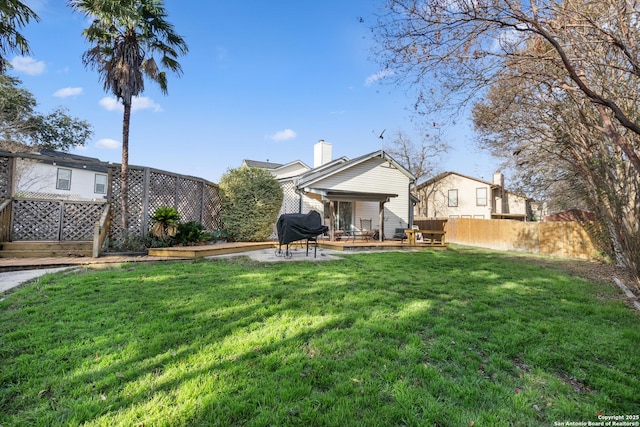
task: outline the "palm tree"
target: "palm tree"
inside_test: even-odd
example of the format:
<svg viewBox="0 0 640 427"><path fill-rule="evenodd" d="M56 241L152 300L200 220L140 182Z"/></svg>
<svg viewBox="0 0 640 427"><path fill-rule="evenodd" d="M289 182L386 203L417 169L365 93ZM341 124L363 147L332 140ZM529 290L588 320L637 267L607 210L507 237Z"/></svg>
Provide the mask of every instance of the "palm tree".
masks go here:
<svg viewBox="0 0 640 427"><path fill-rule="evenodd" d="M6 71L7 63L5 56L9 51L16 51L23 55L29 54L30 50L28 42L18 30L30 22L31 18L37 22L40 20L36 13L22 2L17 0L5 0L0 2L0 75Z"/></svg>
<svg viewBox="0 0 640 427"><path fill-rule="evenodd" d="M125 236L128 232L128 152L131 109L133 97L144 92L144 77L158 83L162 93L167 94L167 75L161 68L167 69L181 76L182 70L177 57L188 52L188 48L182 37L175 33L172 25L165 20L167 16L162 0L69 0L68 4L75 10L87 16L93 22L82 32L92 47L85 52L82 59L85 66L97 70L104 85L105 91L110 92L121 101L124 107L122 134L122 162L121 169L122 225ZM157 54L161 58L158 63L153 56Z"/></svg>

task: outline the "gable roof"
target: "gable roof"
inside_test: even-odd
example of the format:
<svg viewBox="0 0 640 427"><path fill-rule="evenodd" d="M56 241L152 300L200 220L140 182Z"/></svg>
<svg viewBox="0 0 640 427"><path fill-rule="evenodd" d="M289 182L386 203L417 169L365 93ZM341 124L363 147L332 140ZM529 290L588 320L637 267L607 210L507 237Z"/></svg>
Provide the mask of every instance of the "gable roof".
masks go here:
<svg viewBox="0 0 640 427"><path fill-rule="evenodd" d="M318 181L326 178L360 164L364 162L378 157L392 164L395 168L408 177L410 181L415 181L415 176L403 166L394 160L389 154L382 150L376 151L350 160L346 157L342 157L319 167L315 168L308 172L299 176L297 182L298 187L308 186Z"/></svg>
<svg viewBox="0 0 640 427"><path fill-rule="evenodd" d="M423 182L416 186L416 191L433 184L451 175L455 175L471 180L482 183L489 186L494 187L498 187L500 186L491 182L459 173L451 171L447 171L439 174Z"/></svg>
<svg viewBox="0 0 640 427"><path fill-rule="evenodd" d="M243 162L246 166L272 170L285 166L282 164L264 161L258 161L254 160L244 159Z"/></svg>

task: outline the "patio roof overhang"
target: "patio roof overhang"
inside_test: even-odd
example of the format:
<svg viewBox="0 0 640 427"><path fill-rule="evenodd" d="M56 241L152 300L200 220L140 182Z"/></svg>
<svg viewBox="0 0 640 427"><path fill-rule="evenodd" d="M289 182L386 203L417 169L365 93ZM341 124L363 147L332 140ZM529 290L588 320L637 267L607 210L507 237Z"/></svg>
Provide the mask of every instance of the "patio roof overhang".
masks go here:
<svg viewBox="0 0 640 427"><path fill-rule="evenodd" d="M398 194L388 193L368 192L364 192L344 190L325 189L313 188L305 188L303 192L320 195L323 201L367 201L388 202L391 198L398 197Z"/></svg>

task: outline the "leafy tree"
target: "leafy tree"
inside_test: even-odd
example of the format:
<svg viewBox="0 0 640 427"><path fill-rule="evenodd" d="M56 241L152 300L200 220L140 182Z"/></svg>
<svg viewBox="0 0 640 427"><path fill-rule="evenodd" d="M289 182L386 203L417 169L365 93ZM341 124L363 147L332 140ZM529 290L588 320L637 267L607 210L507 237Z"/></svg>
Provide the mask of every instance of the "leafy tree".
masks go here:
<svg viewBox="0 0 640 427"><path fill-rule="evenodd" d="M35 12L22 2L18 0L5 0L0 3L0 75L6 71L7 65L6 54L11 51L20 53L22 55L27 55L30 51L28 40L18 31L32 20L38 22L39 18Z"/></svg>
<svg viewBox="0 0 640 427"><path fill-rule="evenodd" d="M19 87L21 80L4 74L0 74L0 147L9 151L19 151L31 148L67 151L74 147L83 146L93 133L88 122L69 116L66 109L59 107L49 114L43 114L36 111L37 102L32 93L25 89Z"/></svg>
<svg viewBox="0 0 640 427"><path fill-rule="evenodd" d="M126 234L128 230L128 155L130 120L133 97L143 93L145 77L157 83L163 93L167 94L167 75L163 68L181 75L181 67L177 60L178 56L189 51L184 39L175 32L173 27L166 19L167 15L162 0L106 0L102 1L84 0L69 0L69 5L75 10L86 15L92 23L82 32L92 47L83 54L83 64L97 70L104 85L104 90L112 93L124 105L122 139L121 190L122 202L122 227ZM159 62L153 55L159 55Z"/></svg>
<svg viewBox="0 0 640 427"><path fill-rule="evenodd" d="M242 167L227 171L221 178L219 185L222 203L221 219L232 241L264 241L272 234L283 200L283 192L279 183L269 172L258 168Z"/></svg>

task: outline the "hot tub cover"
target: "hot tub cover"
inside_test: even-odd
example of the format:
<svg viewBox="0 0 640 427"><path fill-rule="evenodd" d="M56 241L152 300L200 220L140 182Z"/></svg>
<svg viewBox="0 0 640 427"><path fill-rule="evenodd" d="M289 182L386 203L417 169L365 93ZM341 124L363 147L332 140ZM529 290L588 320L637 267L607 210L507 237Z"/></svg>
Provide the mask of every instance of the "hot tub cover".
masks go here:
<svg viewBox="0 0 640 427"><path fill-rule="evenodd" d="M280 245L288 244L294 241L305 239L311 239L328 231L328 227L323 225L321 214L313 210L306 214L284 214L280 216L277 222L277 232Z"/></svg>

